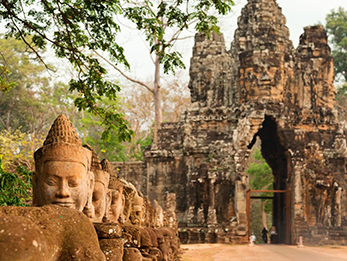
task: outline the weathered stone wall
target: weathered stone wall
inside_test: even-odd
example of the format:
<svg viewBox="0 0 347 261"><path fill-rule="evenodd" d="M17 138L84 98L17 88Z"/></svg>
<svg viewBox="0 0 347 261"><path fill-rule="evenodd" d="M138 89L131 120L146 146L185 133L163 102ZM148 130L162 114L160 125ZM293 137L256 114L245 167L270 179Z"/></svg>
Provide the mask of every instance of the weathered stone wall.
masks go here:
<svg viewBox="0 0 347 261"><path fill-rule="evenodd" d="M112 166L114 167L115 173L118 177L120 177L130 182L140 191L145 194L147 194L147 177L146 164L143 162L112 162Z"/></svg>

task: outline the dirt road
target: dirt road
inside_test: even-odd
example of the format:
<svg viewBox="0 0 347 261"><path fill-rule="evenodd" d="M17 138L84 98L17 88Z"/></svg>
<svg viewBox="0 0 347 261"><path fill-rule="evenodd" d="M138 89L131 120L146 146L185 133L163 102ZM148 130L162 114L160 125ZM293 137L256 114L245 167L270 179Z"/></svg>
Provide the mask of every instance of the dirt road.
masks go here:
<svg viewBox="0 0 347 261"><path fill-rule="evenodd" d="M341 246L310 247L306 246L302 248L298 248L297 246L279 245L263 244L258 244L251 247L247 245L233 245L211 244L194 244L190 245L180 245L183 252L181 256L181 261L347 261L347 246Z"/></svg>

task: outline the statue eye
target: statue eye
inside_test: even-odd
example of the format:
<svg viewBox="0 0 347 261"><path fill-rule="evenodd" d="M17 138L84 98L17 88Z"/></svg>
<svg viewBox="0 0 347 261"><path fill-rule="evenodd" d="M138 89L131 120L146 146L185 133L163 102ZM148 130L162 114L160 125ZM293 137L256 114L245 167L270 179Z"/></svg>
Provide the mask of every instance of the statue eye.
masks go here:
<svg viewBox="0 0 347 261"><path fill-rule="evenodd" d="M47 178L49 179L45 180L45 183L51 186L56 186L58 184L58 180L56 178L50 177L52 178Z"/></svg>
<svg viewBox="0 0 347 261"><path fill-rule="evenodd" d="M71 187L77 187L79 185L77 181L78 180L73 179L69 179L71 180L68 180L68 186Z"/></svg>

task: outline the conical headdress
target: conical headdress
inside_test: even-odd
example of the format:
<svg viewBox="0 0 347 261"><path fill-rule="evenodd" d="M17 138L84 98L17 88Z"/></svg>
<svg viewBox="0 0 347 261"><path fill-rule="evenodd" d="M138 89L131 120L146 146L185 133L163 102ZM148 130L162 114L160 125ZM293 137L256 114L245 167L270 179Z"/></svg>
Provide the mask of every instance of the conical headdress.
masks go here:
<svg viewBox="0 0 347 261"><path fill-rule="evenodd" d="M84 144L83 147L86 148L92 152L92 156L91 171L95 172L97 170L102 170L102 168L97 154L96 153L89 144Z"/></svg>
<svg viewBox="0 0 347 261"><path fill-rule="evenodd" d="M59 115L54 122L44 142L44 146L47 145L55 143L65 143L74 144L78 146L82 145L80 140L74 127L73 127L71 122L63 115Z"/></svg>
<svg viewBox="0 0 347 261"><path fill-rule="evenodd" d="M99 182L103 183L106 187L108 187L110 174L103 170L102 169L97 153L96 155L96 153L89 144L84 144L83 147L86 148L92 152L92 157L91 170L94 174L94 178L95 182Z"/></svg>
<svg viewBox="0 0 347 261"><path fill-rule="evenodd" d="M49 161L65 161L78 162L83 164L89 171L90 167L92 152L86 149L81 146L81 141L79 138L75 129L70 122L64 115L60 115L54 122L44 142L43 147L40 148L34 153L35 165L37 171L39 167L41 167L44 162Z"/></svg>

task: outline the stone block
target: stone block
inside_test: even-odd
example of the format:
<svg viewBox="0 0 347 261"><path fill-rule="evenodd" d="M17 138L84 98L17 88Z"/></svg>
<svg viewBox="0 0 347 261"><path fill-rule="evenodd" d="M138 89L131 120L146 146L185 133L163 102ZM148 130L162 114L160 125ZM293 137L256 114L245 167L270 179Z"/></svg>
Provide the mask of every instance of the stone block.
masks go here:
<svg viewBox="0 0 347 261"><path fill-rule="evenodd" d="M128 247L130 248L124 248L124 250L123 261L142 261L143 259L143 258L139 250L136 248Z"/></svg>
<svg viewBox="0 0 347 261"><path fill-rule="evenodd" d="M101 239L100 242L100 247L104 254L105 254L106 260L113 261L121 261L123 260L124 240L120 238L116 239Z"/></svg>
<svg viewBox="0 0 347 261"><path fill-rule="evenodd" d="M122 229L120 225L119 224L111 223L94 223L94 226L97 233L99 239L114 239L122 237Z"/></svg>

